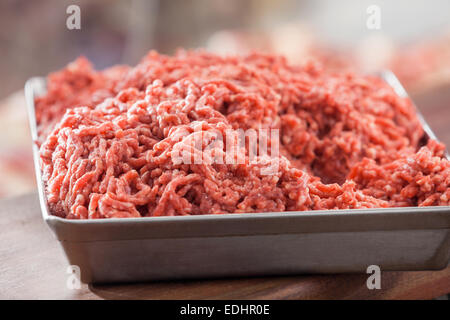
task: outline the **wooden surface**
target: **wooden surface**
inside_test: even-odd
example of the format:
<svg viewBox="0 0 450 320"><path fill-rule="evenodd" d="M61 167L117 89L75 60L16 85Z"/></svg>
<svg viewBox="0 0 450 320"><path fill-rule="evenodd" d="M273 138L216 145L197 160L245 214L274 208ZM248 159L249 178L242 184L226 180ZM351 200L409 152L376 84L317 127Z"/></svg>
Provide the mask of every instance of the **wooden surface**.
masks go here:
<svg viewBox="0 0 450 320"><path fill-rule="evenodd" d="M382 272L381 290L370 290L366 288L367 275L320 275L231 279L166 282L113 285L82 285L80 289L67 289L68 276L67 269L68 264L58 242L41 218L37 194L30 194L0 201L0 299L430 299L450 292L450 267L442 271L426 272Z"/></svg>

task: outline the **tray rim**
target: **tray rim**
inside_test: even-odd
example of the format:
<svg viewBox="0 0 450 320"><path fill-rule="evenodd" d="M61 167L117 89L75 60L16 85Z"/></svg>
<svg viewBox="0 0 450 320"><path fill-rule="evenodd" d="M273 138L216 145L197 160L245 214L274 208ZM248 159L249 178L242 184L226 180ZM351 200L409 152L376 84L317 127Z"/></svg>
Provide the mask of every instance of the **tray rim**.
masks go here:
<svg viewBox="0 0 450 320"><path fill-rule="evenodd" d="M144 225L180 223L189 223L231 221L260 221L264 220L268 222L280 219L288 220L293 219L315 219L316 223L337 221L343 217L351 216L355 219L366 217L371 217L376 220L383 219L387 216L400 215L402 219L415 219L416 223L408 227L408 223L402 226L397 224L390 227L396 229L418 229L417 220L430 221L433 216L440 217L438 223L431 224L425 223L429 228L438 229L445 229L450 227L450 206L410 207L359 209L324 210L304 211L297 211L254 213L212 214L184 216L173 216L126 218L92 219L79 220L62 218L50 214L45 195L45 191L40 164L37 128L35 112L34 98L45 91L46 77L32 77L25 83L25 95L30 129L33 143L32 144L34 164L40 205L42 217L53 230L73 226L104 226L108 225L112 227L132 225ZM395 75L389 69L378 73L395 91L399 96L408 97L407 93ZM436 136L418 109L416 108L418 116L425 132L430 138L438 140ZM378 224L378 228L364 228L359 231L380 230L387 230L384 228L380 229ZM222 230L222 235L228 235L227 230Z"/></svg>

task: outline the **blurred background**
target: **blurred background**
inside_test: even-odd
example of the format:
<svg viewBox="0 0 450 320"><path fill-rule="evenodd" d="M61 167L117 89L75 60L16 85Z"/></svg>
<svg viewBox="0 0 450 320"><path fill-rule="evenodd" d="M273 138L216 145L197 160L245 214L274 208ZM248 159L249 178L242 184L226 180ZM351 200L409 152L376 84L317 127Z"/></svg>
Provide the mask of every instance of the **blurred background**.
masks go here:
<svg viewBox="0 0 450 320"><path fill-rule="evenodd" d="M117 63L135 64L151 48L170 55L179 47L190 48L204 47L209 50L224 54L243 53L254 50L282 53L293 63L299 63L307 59L316 59L331 71L373 72L383 69L393 69L442 141L450 145L449 112L445 117L440 110L450 110L450 0L398 0L394 1L360 0L277 0L141 0L119 1L97 0L41 0L37 1L15 0L1 0L0 5L0 159L0 197L25 193L35 188L30 138L22 88L26 80L33 76L43 76L62 67L80 55L87 56L99 70ZM81 30L68 30L66 8L71 5L78 5L81 11ZM379 17L379 29L372 22Z"/></svg>

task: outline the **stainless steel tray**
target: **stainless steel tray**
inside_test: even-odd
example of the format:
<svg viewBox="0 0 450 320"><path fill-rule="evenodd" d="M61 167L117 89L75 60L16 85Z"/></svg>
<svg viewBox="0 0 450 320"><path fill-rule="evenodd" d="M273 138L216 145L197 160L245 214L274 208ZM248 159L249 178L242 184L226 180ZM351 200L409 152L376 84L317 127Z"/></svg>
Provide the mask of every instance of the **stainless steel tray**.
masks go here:
<svg viewBox="0 0 450 320"><path fill-rule="evenodd" d="M49 212L45 198L37 145L33 143L33 150L40 203L43 218L59 240L70 264L80 266L82 282L123 282L174 279L314 273L337 273L366 272L368 265L378 265L383 270L432 270L446 267L450 258L450 207L394 208L303 212L265 213L240 214L92 220L68 220L53 216ZM26 84L25 88L32 138L37 142L37 133L34 109L34 97L45 92L45 78L32 78ZM400 96L406 93L394 75L385 71L382 75ZM431 138L436 137L421 116L425 131Z"/></svg>

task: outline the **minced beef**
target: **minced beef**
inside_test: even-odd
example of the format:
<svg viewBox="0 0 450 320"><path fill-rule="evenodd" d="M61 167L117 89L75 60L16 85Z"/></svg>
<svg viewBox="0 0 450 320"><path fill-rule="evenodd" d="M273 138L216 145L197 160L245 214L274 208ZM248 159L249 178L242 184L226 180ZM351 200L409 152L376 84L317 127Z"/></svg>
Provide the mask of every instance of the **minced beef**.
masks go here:
<svg viewBox="0 0 450 320"><path fill-rule="evenodd" d="M432 140L422 146L424 133L410 99L399 97L381 78L344 73L329 73L313 62L298 66L289 65L283 57L256 53L250 55L225 57L201 51L179 51L175 56L165 56L152 51L134 68L119 66L97 73L84 58L78 59L63 70L48 76L48 94L35 100L41 147L41 164L48 203L52 213L66 218L81 219L262 212L382 207L450 205L450 163L444 156L444 145ZM279 138L267 140L269 146L279 146L279 154L257 155L256 160L251 162L249 140L234 151L243 161L231 164L208 161L188 163L173 161L173 153L182 150L192 156L209 148L213 157L222 157L226 151L223 143L212 143L216 133L235 132L240 129L279 130ZM278 169L268 174L263 173L275 163ZM200 146L192 147L192 142L200 137Z"/></svg>

